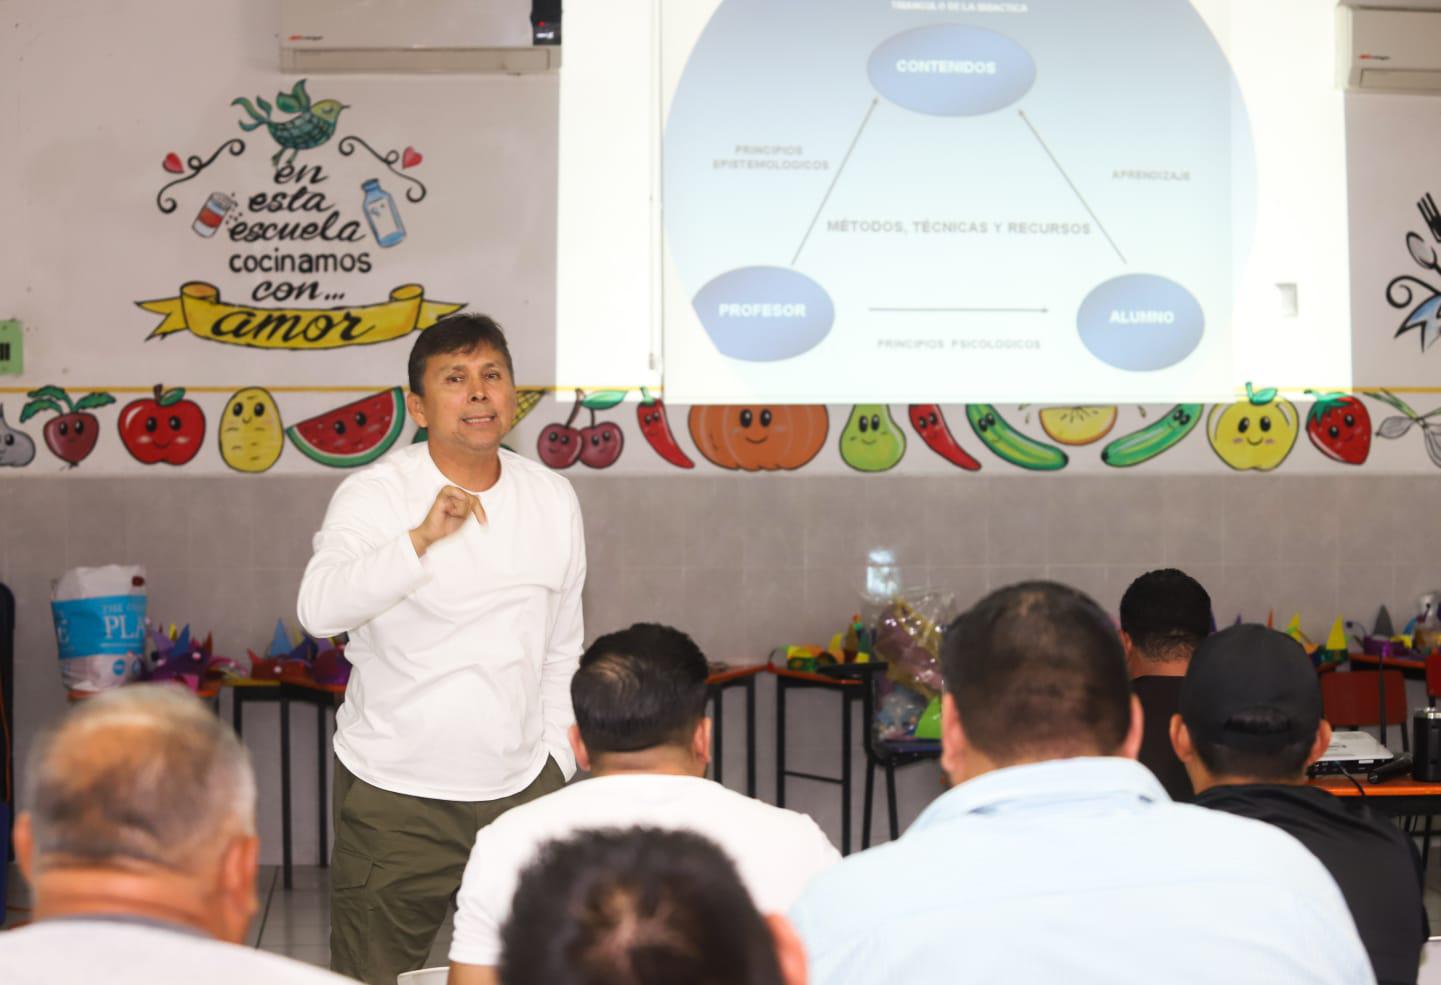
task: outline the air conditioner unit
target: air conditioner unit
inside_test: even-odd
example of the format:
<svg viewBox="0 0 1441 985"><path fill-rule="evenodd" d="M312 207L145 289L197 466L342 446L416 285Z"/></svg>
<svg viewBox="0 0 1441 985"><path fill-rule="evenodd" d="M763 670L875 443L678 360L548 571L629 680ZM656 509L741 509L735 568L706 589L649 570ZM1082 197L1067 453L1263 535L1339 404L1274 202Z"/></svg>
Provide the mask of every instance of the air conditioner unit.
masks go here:
<svg viewBox="0 0 1441 985"><path fill-rule="evenodd" d="M1441 93L1441 10L1433 4L1405 3L1382 7L1363 6L1353 0L1337 8L1339 56L1339 78L1344 88L1355 91L1417 93Z"/></svg>
<svg viewBox="0 0 1441 985"><path fill-rule="evenodd" d="M479 73L530 73L550 71L560 65L559 16L547 20L552 9L558 16L560 5L554 0L281 0L280 70L302 74L330 72Z"/></svg>

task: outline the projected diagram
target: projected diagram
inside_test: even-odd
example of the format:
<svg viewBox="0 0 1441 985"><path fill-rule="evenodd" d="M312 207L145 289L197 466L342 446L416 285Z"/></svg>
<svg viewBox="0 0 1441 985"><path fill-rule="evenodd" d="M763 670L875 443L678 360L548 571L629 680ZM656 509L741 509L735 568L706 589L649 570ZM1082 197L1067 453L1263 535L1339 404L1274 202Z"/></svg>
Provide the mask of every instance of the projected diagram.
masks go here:
<svg viewBox="0 0 1441 985"><path fill-rule="evenodd" d="M1232 69L1206 22L1186 0L1031 0L1022 4L931 0L723 0L690 51L664 123L665 227L669 254L697 316L688 346L744 365L773 364L849 378L904 364L922 388L932 376L984 378L999 370L1059 382L1083 372L1121 388L1136 377L1194 385L1206 352L1228 354L1233 285L1249 239L1253 208L1254 162L1248 119Z"/></svg>

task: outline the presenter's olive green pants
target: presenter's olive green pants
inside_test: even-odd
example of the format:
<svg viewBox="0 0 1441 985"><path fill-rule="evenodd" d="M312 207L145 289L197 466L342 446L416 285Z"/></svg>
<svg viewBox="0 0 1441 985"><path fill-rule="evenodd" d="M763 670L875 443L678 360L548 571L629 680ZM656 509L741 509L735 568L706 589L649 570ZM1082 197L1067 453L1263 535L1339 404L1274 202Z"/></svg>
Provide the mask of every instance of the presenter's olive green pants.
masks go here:
<svg viewBox="0 0 1441 985"><path fill-rule="evenodd" d="M423 967L438 930L457 891L478 830L510 808L561 788L565 783L560 767L550 758L540 774L524 791L496 801L456 802L409 796L380 789L354 776L336 760L333 805L335 840L331 866L331 969L372 985L394 985L398 974Z"/></svg>

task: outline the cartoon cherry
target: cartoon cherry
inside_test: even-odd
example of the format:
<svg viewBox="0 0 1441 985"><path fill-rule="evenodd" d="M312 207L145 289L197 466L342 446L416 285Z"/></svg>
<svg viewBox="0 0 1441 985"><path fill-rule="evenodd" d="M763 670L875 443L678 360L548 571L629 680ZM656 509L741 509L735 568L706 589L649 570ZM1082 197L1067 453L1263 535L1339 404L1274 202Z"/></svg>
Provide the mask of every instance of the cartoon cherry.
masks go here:
<svg viewBox="0 0 1441 985"><path fill-rule="evenodd" d="M581 406L582 394L578 389L572 411L564 424L549 424L545 426L538 440L537 452L540 459L546 466L555 469L567 469L583 457L584 442L582 433L572 426Z"/></svg>
<svg viewBox="0 0 1441 985"><path fill-rule="evenodd" d="M620 427L613 422L595 423L595 411L590 409L591 425L580 432L582 447L580 459L583 464L596 469L604 469L614 464L620 456L623 449L624 437Z"/></svg>

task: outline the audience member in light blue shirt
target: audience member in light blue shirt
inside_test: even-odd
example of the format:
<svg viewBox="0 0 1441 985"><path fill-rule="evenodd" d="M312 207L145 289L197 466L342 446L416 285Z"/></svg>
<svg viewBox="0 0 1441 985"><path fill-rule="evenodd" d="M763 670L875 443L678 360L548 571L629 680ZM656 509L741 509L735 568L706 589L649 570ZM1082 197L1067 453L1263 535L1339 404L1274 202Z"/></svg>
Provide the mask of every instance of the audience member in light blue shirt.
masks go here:
<svg viewBox="0 0 1441 985"><path fill-rule="evenodd" d="M852 857L816 879L791 913L810 954L812 985L924 985L931 982L1182 983L1372 983L1371 967L1343 898L1329 874L1298 841L1264 824L1171 802L1156 779L1134 760L1141 740L1141 711L1130 691L1122 646L1104 613L1087 597L1063 586L1038 581L996 591L954 622L944 637L943 768L955 786L931 805L899 841Z"/></svg>

